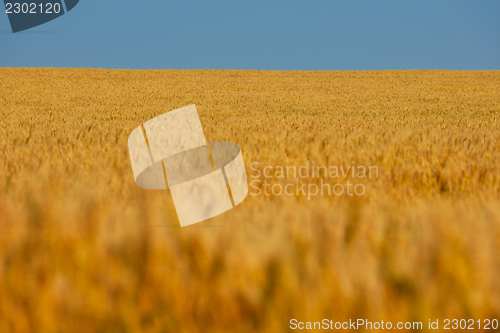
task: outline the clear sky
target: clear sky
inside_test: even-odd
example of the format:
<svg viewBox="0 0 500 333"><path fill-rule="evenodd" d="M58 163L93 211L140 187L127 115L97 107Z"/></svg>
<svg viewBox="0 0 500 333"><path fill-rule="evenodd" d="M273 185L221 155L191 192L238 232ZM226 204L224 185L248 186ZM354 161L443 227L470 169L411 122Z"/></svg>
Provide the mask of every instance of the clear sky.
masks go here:
<svg viewBox="0 0 500 333"><path fill-rule="evenodd" d="M52 21L24 32L12 33L5 10L0 11L0 67L72 67L150 69L206 69L315 70L437 69L470 70L500 69L500 0L462 1L416 0L376 1L343 0L339 1L211 0L152 0L144 1L80 0L79 4L70 12Z"/></svg>

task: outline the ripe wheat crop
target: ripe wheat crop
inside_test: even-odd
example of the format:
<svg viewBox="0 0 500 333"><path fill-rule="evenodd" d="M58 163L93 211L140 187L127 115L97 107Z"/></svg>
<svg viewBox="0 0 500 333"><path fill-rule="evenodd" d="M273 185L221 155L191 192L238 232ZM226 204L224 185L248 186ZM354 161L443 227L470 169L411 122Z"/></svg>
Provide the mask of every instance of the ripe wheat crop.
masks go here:
<svg viewBox="0 0 500 333"><path fill-rule="evenodd" d="M0 68L0 332L284 332L290 330L290 320L306 321L363 319L378 321L407 322L450 319L500 319L500 71L275 72L271 71L172 70L137 71L125 70ZM254 182L245 201L226 213L190 227L180 228L169 191L142 190L134 184L126 142L130 132L143 122L171 110L195 103L208 141L237 143L242 149L249 182ZM347 180L365 187L364 195L305 195L297 190L293 195L273 194L271 186L302 185L341 184ZM331 179L321 170L304 178L278 176L279 167L313 166L337 167L374 166L378 171L376 177L358 178L346 173ZM264 180L271 184L264 195Z"/></svg>

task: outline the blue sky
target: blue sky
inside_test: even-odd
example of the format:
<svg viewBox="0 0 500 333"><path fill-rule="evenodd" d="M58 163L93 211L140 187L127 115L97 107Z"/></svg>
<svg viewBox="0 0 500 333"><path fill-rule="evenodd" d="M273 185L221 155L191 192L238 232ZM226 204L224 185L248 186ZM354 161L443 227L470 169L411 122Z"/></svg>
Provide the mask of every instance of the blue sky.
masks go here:
<svg viewBox="0 0 500 333"><path fill-rule="evenodd" d="M70 12L53 21L23 32L12 34L5 10L0 11L0 67L72 67L150 69L206 69L315 70L435 69L470 70L500 69L500 0L466 1L373 1L280 1L268 0L238 1L156 0L144 1L80 0L79 4Z"/></svg>

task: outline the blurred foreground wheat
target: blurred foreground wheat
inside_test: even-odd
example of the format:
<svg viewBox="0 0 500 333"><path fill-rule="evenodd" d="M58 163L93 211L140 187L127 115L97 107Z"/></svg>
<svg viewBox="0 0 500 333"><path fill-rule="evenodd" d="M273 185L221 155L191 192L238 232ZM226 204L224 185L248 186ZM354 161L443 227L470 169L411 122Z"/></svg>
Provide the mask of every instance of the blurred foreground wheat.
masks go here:
<svg viewBox="0 0 500 333"><path fill-rule="evenodd" d="M70 69L0 69L0 332L286 332L293 317L301 321L368 319L376 321L424 321L440 318L479 319L500 317L500 72L422 71L333 72L185 71L142 71ZM365 180L365 196L317 196L309 200L303 196L248 196L243 203L227 213L191 227L180 228L169 192L141 190L134 183L127 150L127 138L131 130L150 118L189 104L196 104L208 141L236 142L242 149L250 182L256 174L250 168L252 161L264 166L300 166L312 161L317 165L377 165L380 176ZM275 178L272 182L285 185L290 179Z"/></svg>

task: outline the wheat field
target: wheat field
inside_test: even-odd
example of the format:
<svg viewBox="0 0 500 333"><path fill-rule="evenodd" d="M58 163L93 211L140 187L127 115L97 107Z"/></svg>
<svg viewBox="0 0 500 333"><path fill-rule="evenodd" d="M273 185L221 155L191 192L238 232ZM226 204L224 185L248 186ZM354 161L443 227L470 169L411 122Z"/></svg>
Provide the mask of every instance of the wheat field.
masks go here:
<svg viewBox="0 0 500 333"><path fill-rule="evenodd" d="M428 320L463 319L500 319L500 71L369 71L297 72L225 70L140 70L0 68L0 332L290 332L290 321L355 320L422 322L426 331ZM143 190L134 184L126 140L133 129L157 115L195 103L208 141L236 143L241 147L249 181L256 181L245 201L226 213L193 226L180 228L170 191ZM316 175L303 178L264 177L264 167L311 166L376 166L377 177L356 179L348 175L333 179ZM254 195L264 179L274 185L340 183L350 180L365 187L364 195Z"/></svg>

